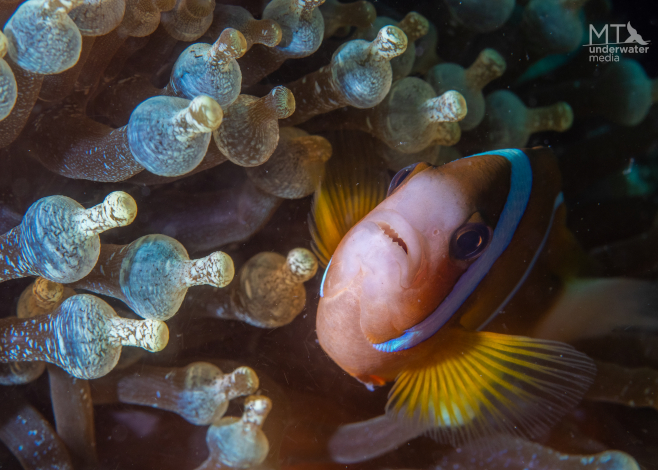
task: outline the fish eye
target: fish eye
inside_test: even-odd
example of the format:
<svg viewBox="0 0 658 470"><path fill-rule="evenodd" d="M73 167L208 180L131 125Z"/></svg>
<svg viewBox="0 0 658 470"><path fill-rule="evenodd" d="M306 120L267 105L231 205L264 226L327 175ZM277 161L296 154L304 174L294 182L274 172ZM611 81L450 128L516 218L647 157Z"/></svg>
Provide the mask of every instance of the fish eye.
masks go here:
<svg viewBox="0 0 658 470"><path fill-rule="evenodd" d="M450 244L450 255L454 258L464 261L471 261L479 257L488 246L493 236L493 232L491 228L485 224L481 223L466 223L453 234Z"/></svg>
<svg viewBox="0 0 658 470"><path fill-rule="evenodd" d="M419 162L409 165L402 169L397 172L392 179L387 192L387 197L394 193L404 182L410 179L410 177L422 171L427 168L433 166L428 163L424 162Z"/></svg>

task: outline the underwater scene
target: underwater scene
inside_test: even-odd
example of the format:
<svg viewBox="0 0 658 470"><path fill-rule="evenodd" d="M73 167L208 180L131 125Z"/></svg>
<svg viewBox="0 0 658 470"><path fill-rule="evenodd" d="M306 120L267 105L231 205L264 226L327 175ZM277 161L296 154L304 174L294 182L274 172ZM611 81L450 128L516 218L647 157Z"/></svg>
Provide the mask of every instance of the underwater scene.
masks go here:
<svg viewBox="0 0 658 470"><path fill-rule="evenodd" d="M0 469L317 470L658 470L658 106L658 4L633 0L0 0L0 297Z"/></svg>

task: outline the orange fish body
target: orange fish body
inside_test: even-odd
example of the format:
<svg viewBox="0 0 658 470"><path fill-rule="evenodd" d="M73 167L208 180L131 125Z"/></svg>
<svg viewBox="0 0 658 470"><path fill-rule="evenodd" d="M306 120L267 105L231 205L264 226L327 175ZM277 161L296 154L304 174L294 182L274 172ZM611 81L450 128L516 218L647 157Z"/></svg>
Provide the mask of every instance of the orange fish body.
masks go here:
<svg viewBox="0 0 658 470"><path fill-rule="evenodd" d="M422 426L437 428L450 443L507 428L531 435L541 432L581 398L595 374L592 361L566 344L525 337L555 300L562 280L580 268L578 247L564 224L565 213L560 191L560 175L554 158L548 149L504 150L461 159L439 167L420 164L402 170L394 177L388 196L352 228L338 244L324 277L317 318L319 344L340 367L369 386L396 381L388 399L387 414Z"/></svg>

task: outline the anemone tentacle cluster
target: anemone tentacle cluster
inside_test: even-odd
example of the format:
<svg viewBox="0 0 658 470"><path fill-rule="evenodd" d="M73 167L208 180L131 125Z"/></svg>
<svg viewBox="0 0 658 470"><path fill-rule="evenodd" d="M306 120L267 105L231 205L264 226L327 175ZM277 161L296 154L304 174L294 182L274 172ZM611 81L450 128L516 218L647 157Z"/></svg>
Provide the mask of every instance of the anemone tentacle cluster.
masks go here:
<svg viewBox="0 0 658 470"><path fill-rule="evenodd" d="M473 441L460 450L441 448L425 437L399 447L419 434L381 416L365 423L372 435L369 448L356 447L355 428L337 426L380 414L386 394L359 389L327 359L317 343L313 317L320 280L305 216L332 163L338 159L367 160L379 176L422 160L437 166L471 153L513 147L553 145L562 167L570 227L593 256L592 272L647 277L646 292L655 301L658 257L655 253L658 179L658 78L640 55L610 56L611 63L593 66L582 40L588 23L616 23L605 0L424 0L412 12L396 1L275 0L0 0L0 254L0 274L5 300L0 322L0 438L10 453L0 451L0 466L10 468L237 468L342 467L360 461L364 468L382 468L374 458L389 452L386 467L425 468L593 468L634 470L658 460L658 452L638 429L657 429L658 375L657 336L644 332L625 332L577 345L597 360L599 373L584 402L538 442L504 435ZM638 407L651 409L651 415L633 414ZM49 399L53 413L42 413ZM48 370L49 388L41 377Z"/></svg>

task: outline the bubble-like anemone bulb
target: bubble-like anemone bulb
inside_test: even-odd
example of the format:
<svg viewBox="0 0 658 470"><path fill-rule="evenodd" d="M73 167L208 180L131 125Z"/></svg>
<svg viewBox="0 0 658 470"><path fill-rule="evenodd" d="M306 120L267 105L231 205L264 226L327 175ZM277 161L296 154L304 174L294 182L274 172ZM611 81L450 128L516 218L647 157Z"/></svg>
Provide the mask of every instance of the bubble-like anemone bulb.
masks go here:
<svg viewBox="0 0 658 470"><path fill-rule="evenodd" d="M0 468L109 470L118 468L299 470L303 468L564 469L636 470L655 467L658 395L658 163L658 86L650 12L634 0L421 0L0 0L0 337Z"/></svg>

